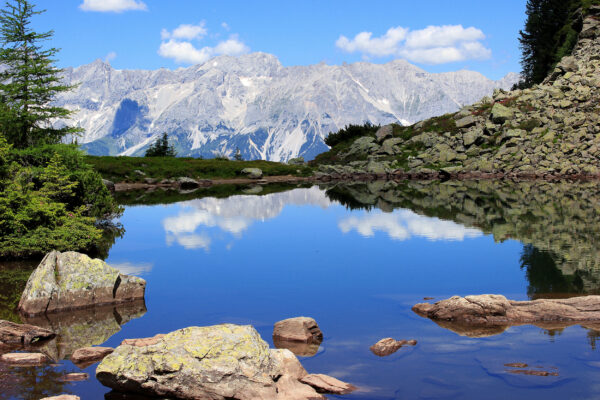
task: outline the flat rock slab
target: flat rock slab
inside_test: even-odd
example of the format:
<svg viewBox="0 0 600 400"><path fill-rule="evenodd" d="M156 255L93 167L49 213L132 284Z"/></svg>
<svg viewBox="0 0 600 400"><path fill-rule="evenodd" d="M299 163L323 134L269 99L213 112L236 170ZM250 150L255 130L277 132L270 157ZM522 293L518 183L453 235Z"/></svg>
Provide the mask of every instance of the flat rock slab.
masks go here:
<svg viewBox="0 0 600 400"><path fill-rule="evenodd" d="M414 306L412 310L419 315L437 321L447 321L466 326L501 328L512 325L531 324L544 324L553 323L572 324L589 322L600 323L600 296L587 296L564 299L542 299L530 301L512 301L501 295L480 295L461 297L457 296L431 304L427 303L421 303Z"/></svg>
<svg viewBox="0 0 600 400"><path fill-rule="evenodd" d="M370 347L371 352L376 355L382 357L390 355L394 353L404 346L415 346L418 342L415 340L401 340L399 341L392 338L384 338L379 341Z"/></svg>
<svg viewBox="0 0 600 400"><path fill-rule="evenodd" d="M0 320L0 342L11 345L15 344L22 345L27 345L51 339L55 337L55 333L50 330L27 324L18 324L8 321Z"/></svg>
<svg viewBox="0 0 600 400"><path fill-rule="evenodd" d="M60 252L54 251L47 254L39 265L29 278L19 303L18 309L24 316L30 316L107 304L116 304L144 298L146 282L140 278L121 274L118 270L109 266L102 260L90 258L86 255L74 252Z"/></svg>
<svg viewBox="0 0 600 400"><path fill-rule="evenodd" d="M47 397L39 400L80 400L80 397L73 395L60 395L59 396Z"/></svg>
<svg viewBox="0 0 600 400"><path fill-rule="evenodd" d="M306 343L321 343L323 339L323 334L315 320L313 318L305 317L296 317L277 322L274 326L273 339Z"/></svg>
<svg viewBox="0 0 600 400"><path fill-rule="evenodd" d="M0 361L13 366L39 366L47 364L53 361L48 357L41 353L11 353L0 356Z"/></svg>
<svg viewBox="0 0 600 400"><path fill-rule="evenodd" d="M341 395L350 393L358 389L357 387L339 380L330 376L325 375L321 374L312 374L306 376L299 381L306 384L311 386L321 393L327 393Z"/></svg>
<svg viewBox="0 0 600 400"><path fill-rule="evenodd" d="M77 350L71 355L70 359L75 365L86 367L96 362L100 361L113 352L114 352L114 349L109 347L86 347Z"/></svg>

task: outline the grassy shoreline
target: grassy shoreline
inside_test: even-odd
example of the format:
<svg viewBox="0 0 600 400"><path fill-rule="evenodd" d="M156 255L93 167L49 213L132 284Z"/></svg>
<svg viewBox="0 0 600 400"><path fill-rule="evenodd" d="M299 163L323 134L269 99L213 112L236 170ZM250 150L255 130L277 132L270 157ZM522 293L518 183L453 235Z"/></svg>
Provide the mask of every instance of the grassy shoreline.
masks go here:
<svg viewBox="0 0 600 400"><path fill-rule="evenodd" d="M258 168L262 170L264 176L276 176L289 175L301 177L310 176L313 169L305 165L291 165L275 162L259 160L251 161L237 161L222 159L204 159L169 157L139 157L105 156L86 156L86 162L92 166L103 178L116 182L142 182L148 178L159 180L166 179L175 179L181 177L188 177L196 179L231 179L244 177L241 171L245 168Z"/></svg>

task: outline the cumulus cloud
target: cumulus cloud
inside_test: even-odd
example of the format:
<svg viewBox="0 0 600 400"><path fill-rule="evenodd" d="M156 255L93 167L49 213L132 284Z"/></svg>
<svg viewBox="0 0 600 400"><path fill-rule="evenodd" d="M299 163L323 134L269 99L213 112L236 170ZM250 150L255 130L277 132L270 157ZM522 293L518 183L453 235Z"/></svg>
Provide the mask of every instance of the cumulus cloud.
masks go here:
<svg viewBox="0 0 600 400"><path fill-rule="evenodd" d="M240 40L237 35L232 35L226 40L219 42L214 47L206 46L198 48L192 42L192 40L201 40L207 35L208 31L205 27L204 22L197 25L191 25L183 24L172 31L164 29L161 32L162 42L157 53L163 57L173 59L175 62L185 64L196 64L203 63L213 57L220 55L225 55L236 56L247 53L251 50Z"/></svg>
<svg viewBox="0 0 600 400"><path fill-rule="evenodd" d="M491 50L485 47L481 42L485 37L484 33L479 29L472 27L465 28L461 25L446 25L442 26L430 26L424 29L412 31L408 28L398 27L390 28L384 35L374 38L372 32L361 32L351 39L341 35L335 45L342 50L351 53L357 52L362 53L364 57L384 57L391 56L404 58L410 61L428 64L440 64L474 59L481 60L491 57Z"/></svg>
<svg viewBox="0 0 600 400"><path fill-rule="evenodd" d="M474 229L465 227L450 221L446 221L435 218L428 218L407 210L404 210L390 214L378 212L371 213L361 217L352 216L339 222L338 226L343 233L347 233L353 230L366 237L370 237L374 235L376 231L381 231L385 232L393 239L402 241L407 240L415 236L420 237L424 237L432 241L443 240L450 240L461 241L467 238L474 238L482 235L481 231Z"/></svg>
<svg viewBox="0 0 600 400"><path fill-rule="evenodd" d="M207 34L207 29L205 28L205 24L206 23L202 22L197 25L187 24L182 24L175 29L171 32L166 29L162 29L161 33L161 37L163 40L172 39L177 39L190 40L199 39L203 37Z"/></svg>
<svg viewBox="0 0 600 400"><path fill-rule="evenodd" d="M84 0L80 7L83 11L106 12L116 12L118 13L126 11L134 10L138 10L147 11L147 6L144 2L137 0Z"/></svg>

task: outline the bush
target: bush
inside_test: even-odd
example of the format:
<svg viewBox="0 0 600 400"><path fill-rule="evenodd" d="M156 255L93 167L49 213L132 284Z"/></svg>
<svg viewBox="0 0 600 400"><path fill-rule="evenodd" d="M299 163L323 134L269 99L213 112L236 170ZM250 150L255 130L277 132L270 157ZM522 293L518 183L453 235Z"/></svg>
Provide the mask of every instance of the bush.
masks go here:
<svg viewBox="0 0 600 400"><path fill-rule="evenodd" d="M14 151L0 135L0 258L16 258L39 257L51 250L68 251L86 251L96 248L102 237L102 231L95 226L99 219L109 218L121 212L101 180L99 175L83 162L83 154L73 146L57 145Z"/></svg>
<svg viewBox="0 0 600 400"><path fill-rule="evenodd" d="M156 140L147 150L145 154L146 157L176 157L176 152L173 146L168 144L168 135L165 133L163 133L162 137Z"/></svg>
<svg viewBox="0 0 600 400"><path fill-rule="evenodd" d="M363 136L370 136L374 135L380 126L367 122L363 125L348 125L344 128L340 130L336 133L331 133L325 138L325 142L328 146L333 147L338 144L347 140Z"/></svg>

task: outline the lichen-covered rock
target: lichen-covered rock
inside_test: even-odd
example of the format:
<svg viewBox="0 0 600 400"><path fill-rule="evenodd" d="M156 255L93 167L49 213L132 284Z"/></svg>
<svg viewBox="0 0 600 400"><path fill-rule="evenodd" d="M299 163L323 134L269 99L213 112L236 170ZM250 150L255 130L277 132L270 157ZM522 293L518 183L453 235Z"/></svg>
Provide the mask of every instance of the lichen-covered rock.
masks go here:
<svg viewBox="0 0 600 400"><path fill-rule="evenodd" d="M305 163L305 161L303 157L295 157L297 158L293 158L289 159L287 163L290 165L304 165Z"/></svg>
<svg viewBox="0 0 600 400"><path fill-rule="evenodd" d="M177 180L177 184L180 190L189 190L198 188L201 184L199 182L191 178L187 177L179 177Z"/></svg>
<svg viewBox="0 0 600 400"><path fill-rule="evenodd" d="M98 305L115 304L144 298L146 282L140 278L121 274L118 270L109 266L101 260L90 258L86 255L74 252L66 252L62 253L54 251L47 254L37 268L29 278L19 304L18 309L22 314L30 316Z"/></svg>
<svg viewBox="0 0 600 400"><path fill-rule="evenodd" d="M273 378L277 375L278 366L271 357L269 347L252 327L225 324L211 327L191 327L172 332L162 337L154 344L143 346L121 345L98 366L96 376L101 383L116 390L183 399L268 399L276 397L276 385Z"/></svg>
<svg viewBox="0 0 600 400"><path fill-rule="evenodd" d="M380 127L376 132L376 138L379 143L383 142L384 140L393 136L393 126L391 125L387 125Z"/></svg>
<svg viewBox="0 0 600 400"><path fill-rule="evenodd" d="M248 178L253 179L259 179L263 177L263 173L261 169L257 168L243 168L241 172L242 175L246 175Z"/></svg>

